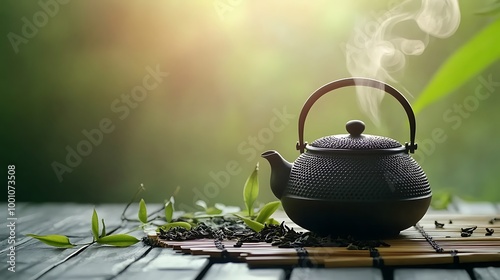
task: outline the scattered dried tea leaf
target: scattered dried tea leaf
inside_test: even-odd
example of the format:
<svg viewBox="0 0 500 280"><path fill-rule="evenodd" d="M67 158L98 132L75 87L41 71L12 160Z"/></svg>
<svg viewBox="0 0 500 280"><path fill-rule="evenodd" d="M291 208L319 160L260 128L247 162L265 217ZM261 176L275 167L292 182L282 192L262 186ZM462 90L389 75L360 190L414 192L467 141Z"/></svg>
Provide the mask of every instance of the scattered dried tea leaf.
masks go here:
<svg viewBox="0 0 500 280"><path fill-rule="evenodd" d="M434 224L435 224L435 228L443 228L444 227L444 223L440 223L437 221L435 221Z"/></svg>
<svg viewBox="0 0 500 280"><path fill-rule="evenodd" d="M461 236L464 237L470 237L477 228L477 226L472 226L474 227L465 228L461 228Z"/></svg>
<svg viewBox="0 0 500 280"><path fill-rule="evenodd" d="M179 228L173 228L167 231L161 229L157 240L174 240L179 241L208 238L216 240L237 240L234 247L240 247L245 243L266 242L278 247L283 248L318 247L347 247L351 244L350 249L365 250L377 247L390 247L390 245L381 240L358 240L352 237L343 237L323 236L310 232L297 232L293 229L291 229L283 223L276 225L265 224L263 228L258 232L251 229L247 226L239 219L233 219L221 217L216 219L212 219L206 222L202 222L195 226L190 230ZM154 245L157 243L145 242L147 244Z"/></svg>
<svg viewBox="0 0 500 280"><path fill-rule="evenodd" d="M494 224L496 220L497 221L500 221L500 218L491 218L493 219L489 220L489 224Z"/></svg>

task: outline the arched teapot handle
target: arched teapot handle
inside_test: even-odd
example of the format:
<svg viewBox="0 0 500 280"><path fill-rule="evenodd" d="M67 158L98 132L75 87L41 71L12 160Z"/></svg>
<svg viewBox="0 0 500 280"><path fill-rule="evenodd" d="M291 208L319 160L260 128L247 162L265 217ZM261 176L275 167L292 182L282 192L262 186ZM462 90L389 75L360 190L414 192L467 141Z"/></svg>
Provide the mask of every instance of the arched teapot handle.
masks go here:
<svg viewBox="0 0 500 280"><path fill-rule="evenodd" d="M383 82L374 79L356 77L352 78L347 78L334 81L324 85L311 94L304 104L299 117L298 131L299 133L299 140L296 145L297 150L300 150L300 153L303 153L307 144L304 140L304 130L306 117L311 107L320 97L329 92L336 89L349 86L364 86L376 88L384 91L390 94L397 99L404 108L409 119L410 131L410 143L405 143L406 151L413 153L417 148L417 144L415 143L416 127L416 122L414 113L411 106L406 98L397 90L393 87Z"/></svg>

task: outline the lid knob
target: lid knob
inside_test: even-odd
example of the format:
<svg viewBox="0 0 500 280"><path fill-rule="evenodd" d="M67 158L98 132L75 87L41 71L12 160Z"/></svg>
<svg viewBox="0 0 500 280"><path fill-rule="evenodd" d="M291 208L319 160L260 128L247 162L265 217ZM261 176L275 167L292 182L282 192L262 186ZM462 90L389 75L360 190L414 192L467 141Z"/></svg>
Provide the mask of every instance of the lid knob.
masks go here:
<svg viewBox="0 0 500 280"><path fill-rule="evenodd" d="M349 134L354 137L359 137L363 132L365 128L365 123L359 120L351 120L346 123L346 129Z"/></svg>

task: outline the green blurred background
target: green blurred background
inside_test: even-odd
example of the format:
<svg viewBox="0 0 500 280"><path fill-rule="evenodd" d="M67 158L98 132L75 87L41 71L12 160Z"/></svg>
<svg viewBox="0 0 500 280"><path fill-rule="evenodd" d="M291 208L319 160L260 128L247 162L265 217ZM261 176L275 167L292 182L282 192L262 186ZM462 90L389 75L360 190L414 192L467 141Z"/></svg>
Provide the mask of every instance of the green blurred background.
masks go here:
<svg viewBox="0 0 500 280"><path fill-rule="evenodd" d="M17 201L127 202L142 182L148 191L141 194L147 202L162 202L180 185L175 201L191 207L196 199L205 199L212 206L215 202L243 206L242 193L243 185L256 163L260 162L260 203L274 200L268 184L270 168L258 155L268 149L276 149L291 162L296 158L297 118L303 103L313 90L330 81L348 76L344 47L354 33L377 14L388 9L389 1L180 1L71 1L66 4L56 2L58 10L47 17L46 23L14 47L8 35L12 32L22 37L25 20L44 22L43 16L34 20L44 1L3 1L1 12L2 95L0 107L2 126L1 154L2 168L7 172L7 164L16 164ZM422 109L417 118L417 137L421 148L415 156L426 172L435 192L445 191L470 199L500 201L500 154L498 122L499 93L494 92L466 117L460 116L461 125L443 119L443 114L472 95L480 82L475 77L446 97ZM311 141L322 136L343 133L345 122L351 119L363 119L367 125L366 133L391 137L402 142L408 141L408 125L403 109L391 98L385 98L381 105L380 126L376 126L359 108L353 87L324 97L313 108L306 124L306 139ZM456 34L446 39L431 38L423 55L408 57L405 69L392 84L403 91L411 103L417 98L442 63L456 50L492 20L492 16L480 16L474 13L490 1L460 1L461 22ZM87 139L82 130L98 129L102 119L108 119L115 130L103 134L102 141L59 179L53 167L54 162L66 165L67 148L76 149L78 144ZM148 74L147 67L169 73L143 100L135 102L128 115L113 109L112 104L124 106L121 95L130 95ZM226 170L228 163L234 170L226 188L212 188L217 181L209 174ZM481 73L481 77L500 81L500 64L496 62ZM446 141L429 143L436 128L446 135ZM270 127L270 122L283 110L292 115Z"/></svg>

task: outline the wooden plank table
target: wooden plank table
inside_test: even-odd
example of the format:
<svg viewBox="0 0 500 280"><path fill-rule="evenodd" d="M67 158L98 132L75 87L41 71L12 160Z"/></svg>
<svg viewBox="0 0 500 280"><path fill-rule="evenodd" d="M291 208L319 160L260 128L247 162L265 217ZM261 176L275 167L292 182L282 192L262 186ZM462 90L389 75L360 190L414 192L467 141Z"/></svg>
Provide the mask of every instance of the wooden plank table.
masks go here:
<svg viewBox="0 0 500 280"><path fill-rule="evenodd" d="M294 267L249 268L246 263L230 262L213 262L206 256L183 255L167 248L152 248L141 243L125 248L117 248L95 244L68 249L53 248L24 235L28 233L41 234L61 234L68 235L73 243L87 243L91 241L90 219L95 206L100 218L105 219L108 232L125 233L138 224L122 222L120 218L124 205L110 204L93 206L89 204L55 203L37 204L21 203L16 205L15 231L9 230L9 222L6 211L2 211L0 238L0 252L3 260L0 264L0 279L131 279L173 279L177 280L190 279L289 279L293 280L306 279L426 279L500 279L500 264L489 264L485 267L477 266L406 267L368 268L318 268ZM460 200L458 205L451 205L449 211L456 213L463 212L468 215L476 213L496 215L500 214L500 205L490 204L468 204ZM16 245L15 254L15 272L9 271L8 255L10 251L9 234L15 234ZM145 236L141 230L131 234L139 238ZM7 210L7 205L4 203L0 206ZM431 209L429 213L440 213Z"/></svg>

